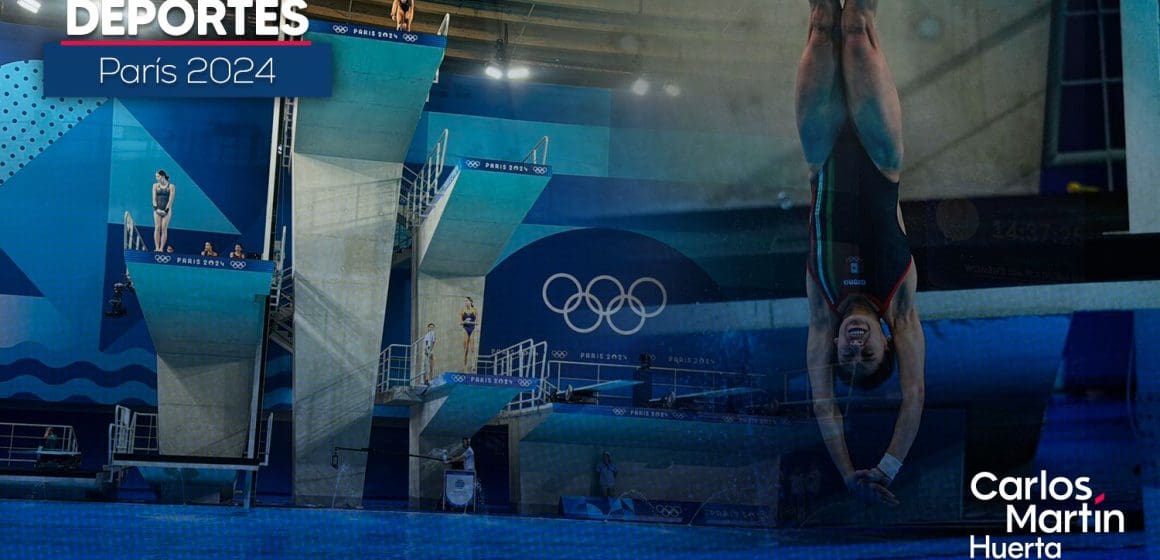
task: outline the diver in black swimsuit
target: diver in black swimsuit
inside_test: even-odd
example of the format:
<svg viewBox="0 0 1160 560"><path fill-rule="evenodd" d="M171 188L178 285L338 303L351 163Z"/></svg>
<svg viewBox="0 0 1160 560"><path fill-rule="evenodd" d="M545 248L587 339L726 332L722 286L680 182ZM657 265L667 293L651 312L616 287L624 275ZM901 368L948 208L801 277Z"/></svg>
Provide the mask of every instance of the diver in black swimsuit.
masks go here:
<svg viewBox="0 0 1160 560"><path fill-rule="evenodd" d="M414 15L414 0L394 0L391 11L391 17L395 22L399 31L410 31L412 22Z"/></svg>
<svg viewBox="0 0 1160 560"><path fill-rule="evenodd" d="M469 363L469 357L472 346L472 339L474 331L478 323L478 313L471 297L464 297L464 306L461 310L461 324L465 332L464 345L464 367L466 373L473 373L474 368Z"/></svg>
<svg viewBox="0 0 1160 560"><path fill-rule="evenodd" d="M925 340L914 299L917 279L898 205L900 173L903 154L901 108L897 90L881 49L875 22L877 0L846 0L844 8L837 0L810 0L810 30L797 75L797 114L799 134L810 171L813 200L810 221L811 252L807 265L806 284L810 315L807 348L807 362L815 416L830 456L850 491L865 499L893 505L899 502L888 487L895 480L917 434L924 405ZM902 400L890 445L876 467L856 470L846 446L842 411L835 401L835 376L854 389L871 389L891 377L897 359Z"/></svg>
<svg viewBox="0 0 1160 560"><path fill-rule="evenodd" d="M154 230L155 252L164 252L167 242L168 227L172 217L172 208L175 192L175 186L169 182L169 175L163 170L158 170L155 176L155 182L152 187L152 203L155 226Z"/></svg>

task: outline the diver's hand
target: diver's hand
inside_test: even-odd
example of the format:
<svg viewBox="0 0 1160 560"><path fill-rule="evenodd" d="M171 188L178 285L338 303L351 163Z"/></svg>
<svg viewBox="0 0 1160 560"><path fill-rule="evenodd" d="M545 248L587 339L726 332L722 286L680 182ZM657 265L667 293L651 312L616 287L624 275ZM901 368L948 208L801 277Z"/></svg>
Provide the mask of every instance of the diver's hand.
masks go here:
<svg viewBox="0 0 1160 560"><path fill-rule="evenodd" d="M862 481L880 484L885 487L889 487L892 481L883 471L876 467L868 469L855 471L854 477Z"/></svg>
<svg viewBox="0 0 1160 560"><path fill-rule="evenodd" d="M896 506L900 503L893 493L888 490L885 485L879 482L872 481L868 476L858 474L865 471L857 471L855 475L846 480L846 486L851 493L863 501L880 503L885 505Z"/></svg>

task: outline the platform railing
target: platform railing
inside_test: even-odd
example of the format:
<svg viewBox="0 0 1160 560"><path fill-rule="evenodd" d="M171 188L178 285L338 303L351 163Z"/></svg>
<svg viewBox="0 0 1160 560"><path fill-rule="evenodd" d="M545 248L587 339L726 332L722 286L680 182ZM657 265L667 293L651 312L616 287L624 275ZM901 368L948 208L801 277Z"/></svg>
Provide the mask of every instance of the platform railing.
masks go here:
<svg viewBox="0 0 1160 560"><path fill-rule="evenodd" d="M377 392L381 394L392 388L412 385L411 354L414 345L400 344L391 344L380 353L378 373Z"/></svg>
<svg viewBox="0 0 1160 560"><path fill-rule="evenodd" d="M547 375L547 343L543 341L537 342L531 339L527 339L490 355L480 356L477 362L476 372L481 375L497 375L535 379L539 381L533 390L521 393L514 398L505 410L510 411L521 410L537 406L545 401L545 392L543 384Z"/></svg>
<svg viewBox="0 0 1160 560"><path fill-rule="evenodd" d="M546 165L548 160L549 142L549 136L544 136L529 152L522 161L526 163Z"/></svg>
<svg viewBox="0 0 1160 560"><path fill-rule="evenodd" d="M686 368L678 368L649 366L648 373L651 377L652 394L681 395L713 390L740 387L753 388L766 392L770 388L767 384L768 375L740 372ZM549 372L548 377L559 392L567 391L569 387L576 388L609 381L624 380L634 380L640 367L632 365L560 360L551 360L548 365ZM609 392L599 394L596 404L606 404L609 399L617 404L627 405L632 402L631 389L620 389L621 393L628 391L628 395Z"/></svg>
<svg viewBox="0 0 1160 560"><path fill-rule="evenodd" d="M259 451L259 466L268 466L270 457L270 451L272 439L273 419L273 413L269 413L263 421L263 425L259 428L259 440L257 448Z"/></svg>
<svg viewBox="0 0 1160 560"><path fill-rule="evenodd" d="M79 455L79 448L74 429L69 425L18 423L0 423L0 464L10 467L16 465L35 465L39 463L43 452L50 452L57 455Z"/></svg>
<svg viewBox="0 0 1160 560"><path fill-rule="evenodd" d="M123 248L127 250L148 251L147 247L135 224L130 212L126 211L123 216L124 227L123 230Z"/></svg>
<svg viewBox="0 0 1160 560"><path fill-rule="evenodd" d="M440 26L437 31L437 35L447 36L449 31L450 18L450 14L446 13L442 21Z"/></svg>
<svg viewBox="0 0 1160 560"><path fill-rule="evenodd" d="M401 201L400 208L409 227L418 228L440 194L442 185L440 181L446 159L449 130L445 128L428 154L422 167L416 172L404 167L401 188Z"/></svg>

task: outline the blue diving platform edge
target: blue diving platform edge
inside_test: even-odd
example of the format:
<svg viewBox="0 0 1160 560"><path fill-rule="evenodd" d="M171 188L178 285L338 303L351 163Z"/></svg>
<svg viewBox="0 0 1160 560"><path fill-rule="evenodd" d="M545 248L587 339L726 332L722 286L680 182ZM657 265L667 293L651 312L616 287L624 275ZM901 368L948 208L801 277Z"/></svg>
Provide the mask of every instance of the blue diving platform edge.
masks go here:
<svg viewBox="0 0 1160 560"><path fill-rule="evenodd" d="M496 417L518 394L534 390L538 385L539 379L519 377L457 373L452 372L439 375L423 395L423 404L418 406L437 406L422 431L426 433L461 436L474 433Z"/></svg>
<svg viewBox="0 0 1160 560"><path fill-rule="evenodd" d="M333 58L333 90L330 98L300 98L296 113L294 151L299 154L369 161L398 163L404 161L432 85L444 57L447 41L445 36L401 31L349 23L312 20L304 39L331 46Z"/></svg>
<svg viewBox="0 0 1160 560"><path fill-rule="evenodd" d="M552 178L553 171L550 165L464 157L454 167L443 182L420 233L420 269L425 273L437 275L472 276L485 276L499 258L517 228L521 224Z"/></svg>
<svg viewBox="0 0 1160 560"><path fill-rule="evenodd" d="M275 266L272 261L231 259L227 258L126 250L124 256L136 296L146 320L151 337L158 352L202 352L215 355L229 355L252 356L255 348L261 343L265 317L266 298L269 294Z"/></svg>

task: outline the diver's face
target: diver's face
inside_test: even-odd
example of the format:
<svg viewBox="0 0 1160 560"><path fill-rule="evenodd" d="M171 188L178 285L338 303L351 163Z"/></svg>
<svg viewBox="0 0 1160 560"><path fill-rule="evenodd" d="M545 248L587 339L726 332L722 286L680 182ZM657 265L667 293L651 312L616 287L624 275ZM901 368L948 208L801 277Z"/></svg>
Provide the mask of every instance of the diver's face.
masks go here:
<svg viewBox="0 0 1160 560"><path fill-rule="evenodd" d="M837 359L840 366L859 374L875 371L881 365L886 348L887 340L880 323L875 316L859 313L851 313L842 321L835 339L837 350Z"/></svg>

